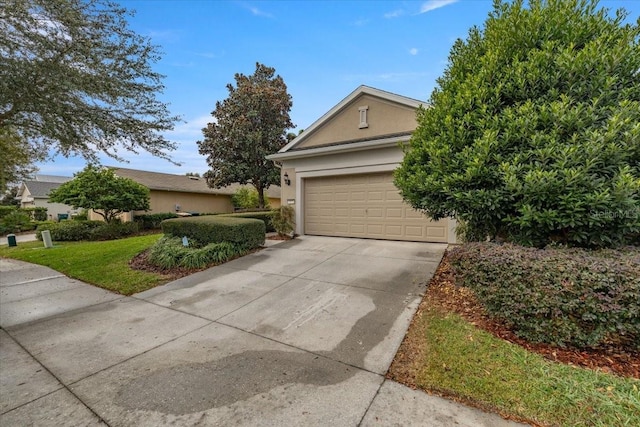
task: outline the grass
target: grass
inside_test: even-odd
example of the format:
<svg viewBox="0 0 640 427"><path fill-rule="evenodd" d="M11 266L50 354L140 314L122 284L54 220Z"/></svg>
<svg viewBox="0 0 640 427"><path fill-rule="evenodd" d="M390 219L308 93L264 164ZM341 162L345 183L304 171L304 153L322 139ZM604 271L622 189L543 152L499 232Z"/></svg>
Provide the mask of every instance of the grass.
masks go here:
<svg viewBox="0 0 640 427"><path fill-rule="evenodd" d="M427 307L416 317L407 337L418 359L414 360L412 369L416 386L513 417L537 422L543 425L578 426L638 426L640 422L640 381L549 361L514 344L501 340L469 323L457 314L447 312L437 307Z"/></svg>
<svg viewBox="0 0 640 427"><path fill-rule="evenodd" d="M70 277L125 295L130 295L154 287L167 281L166 277L160 274L133 270L129 267L129 261L137 254L153 245L163 235L159 234L152 234L111 241L87 242L66 242L56 243L53 248L45 249L42 242L35 242L21 243L16 247L0 246L0 256L21 260L49 267Z"/></svg>

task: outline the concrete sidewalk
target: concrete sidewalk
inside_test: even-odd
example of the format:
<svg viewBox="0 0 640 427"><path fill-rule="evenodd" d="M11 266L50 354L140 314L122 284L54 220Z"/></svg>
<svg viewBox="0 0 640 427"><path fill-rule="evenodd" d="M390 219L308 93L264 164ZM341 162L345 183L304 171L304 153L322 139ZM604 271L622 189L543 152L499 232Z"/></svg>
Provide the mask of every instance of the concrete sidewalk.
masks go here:
<svg viewBox="0 0 640 427"><path fill-rule="evenodd" d="M68 278L48 268L0 258L0 367L0 425L110 425L114 426L201 425L362 425L497 426L513 424L499 417L404 387L383 378L446 246L442 245L304 236L299 239L274 245L261 251L131 297L123 297Z"/></svg>

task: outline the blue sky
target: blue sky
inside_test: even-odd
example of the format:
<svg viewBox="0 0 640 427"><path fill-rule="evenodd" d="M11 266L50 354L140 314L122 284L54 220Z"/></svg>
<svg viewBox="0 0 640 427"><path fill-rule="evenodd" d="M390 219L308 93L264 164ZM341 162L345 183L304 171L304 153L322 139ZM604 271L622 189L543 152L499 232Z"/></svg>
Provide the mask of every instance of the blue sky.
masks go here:
<svg viewBox="0 0 640 427"><path fill-rule="evenodd" d="M450 48L457 38L465 38L470 27L482 25L493 5L489 0L371 1L264 1L118 0L122 5L137 12L128 22L135 31L150 38L163 51L163 57L153 68L165 75L165 90L158 98L170 104L170 111L185 120L166 136L180 145L170 156L182 166L178 166L144 153L137 155L119 152L129 163L120 163L101 155L102 164L169 173L206 172L206 159L198 153L196 141L202 138L201 130L212 118L210 114L216 102L229 96L225 85L234 82L234 73L252 74L257 62L273 67L283 78L293 99L291 117L298 130L307 127L361 84L426 101L446 65ZM38 165L41 174L71 176L86 166L83 159L58 157ZM630 19L635 20L640 14L640 0L601 1L600 6L614 10L622 6L630 12Z"/></svg>

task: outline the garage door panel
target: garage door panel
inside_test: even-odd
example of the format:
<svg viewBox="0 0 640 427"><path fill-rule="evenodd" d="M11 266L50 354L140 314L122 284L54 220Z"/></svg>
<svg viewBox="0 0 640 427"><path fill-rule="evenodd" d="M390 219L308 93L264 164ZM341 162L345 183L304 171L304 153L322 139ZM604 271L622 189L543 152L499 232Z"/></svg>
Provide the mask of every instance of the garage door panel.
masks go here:
<svg viewBox="0 0 640 427"><path fill-rule="evenodd" d="M364 237L382 239L441 242L447 242L448 220L432 221L403 202L398 190L394 185L392 173L382 173L338 176L305 179L304 227L305 233L331 236Z"/></svg>

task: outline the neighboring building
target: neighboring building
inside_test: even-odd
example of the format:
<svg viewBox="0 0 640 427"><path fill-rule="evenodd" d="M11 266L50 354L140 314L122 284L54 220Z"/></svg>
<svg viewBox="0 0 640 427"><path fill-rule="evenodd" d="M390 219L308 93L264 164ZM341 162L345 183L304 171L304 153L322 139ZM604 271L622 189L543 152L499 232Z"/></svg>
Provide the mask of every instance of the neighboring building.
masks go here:
<svg viewBox="0 0 640 427"><path fill-rule="evenodd" d="M219 189L209 188L205 179L199 177L152 172L116 167L110 167L117 176L131 179L149 188L150 192L150 210L146 212L142 211L133 214L177 212L190 213L231 213L234 209L230 197L240 188L245 186L237 184ZM272 208L280 207L280 186L271 186L265 193ZM100 219L98 215L92 214L93 219ZM128 215L124 220L130 220L132 215Z"/></svg>
<svg viewBox="0 0 640 427"><path fill-rule="evenodd" d="M365 86L360 86L277 153L266 157L281 165L282 204L294 205L296 209L296 233L300 234L451 243L455 242L455 219L433 221L404 203L393 181L393 170L398 167L403 157L402 145L407 143L416 127L416 110L424 102Z"/></svg>
<svg viewBox="0 0 640 427"><path fill-rule="evenodd" d="M73 179L68 177L45 175L36 175L34 179L22 182L17 194L16 198L20 200L20 207L24 208L31 207L43 207L47 208L47 215L50 220L57 220L61 217L69 217L79 211L68 205L57 203L53 203L49 202L49 193L53 190L57 188L63 183Z"/></svg>

